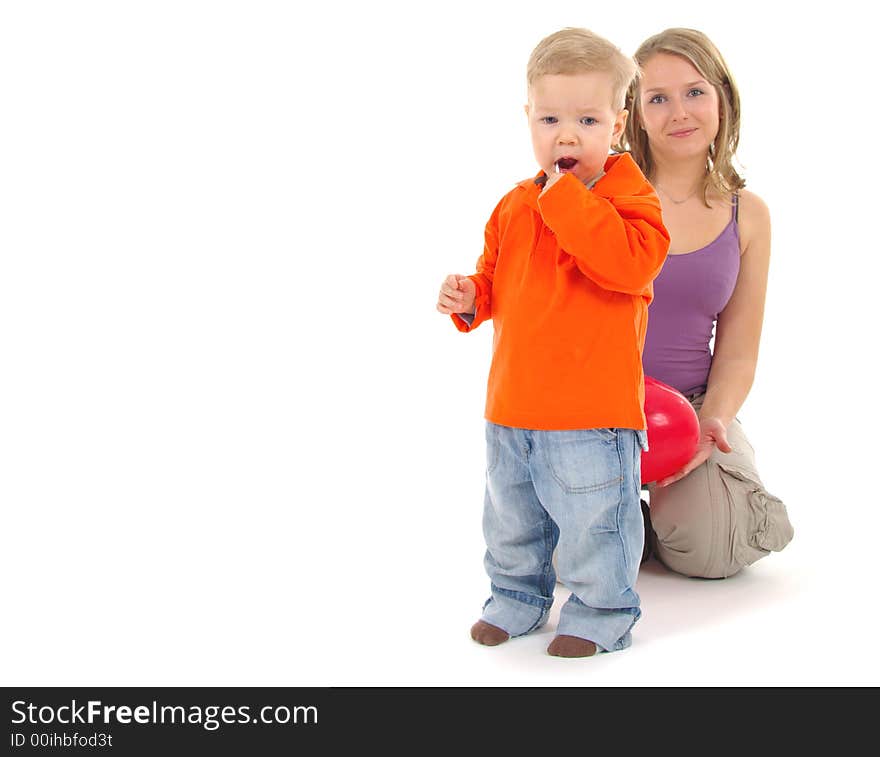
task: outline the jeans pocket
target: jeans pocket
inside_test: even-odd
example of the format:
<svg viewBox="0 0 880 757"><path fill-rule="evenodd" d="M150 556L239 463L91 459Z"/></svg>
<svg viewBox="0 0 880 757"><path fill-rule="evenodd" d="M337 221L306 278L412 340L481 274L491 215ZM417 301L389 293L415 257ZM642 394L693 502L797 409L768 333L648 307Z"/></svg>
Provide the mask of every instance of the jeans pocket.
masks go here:
<svg viewBox="0 0 880 757"><path fill-rule="evenodd" d="M549 470L554 479L566 494L585 494L597 492L617 486L623 480L621 458L618 448L617 432L613 429L587 429L583 430L553 432L544 449Z"/></svg>
<svg viewBox="0 0 880 757"><path fill-rule="evenodd" d="M749 565L772 551L780 551L792 540L794 531L782 501L767 491L754 474L739 468L719 463L722 481L733 505L732 517L736 517L739 535L734 544L734 559L742 566Z"/></svg>

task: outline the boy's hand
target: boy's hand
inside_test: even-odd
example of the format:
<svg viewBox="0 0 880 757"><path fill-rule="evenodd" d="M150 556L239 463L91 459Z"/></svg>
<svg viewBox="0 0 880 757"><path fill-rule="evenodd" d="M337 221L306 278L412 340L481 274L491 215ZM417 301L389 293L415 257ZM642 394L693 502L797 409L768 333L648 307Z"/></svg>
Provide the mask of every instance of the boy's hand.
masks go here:
<svg viewBox="0 0 880 757"><path fill-rule="evenodd" d="M467 277L456 274L451 274L444 279L441 286L438 301L436 307L438 311L444 314L463 313L475 314L475 302L476 288L474 282Z"/></svg>
<svg viewBox="0 0 880 757"><path fill-rule="evenodd" d="M547 174L547 178L543 188L540 194L542 195L557 182L561 179L564 174L555 169L552 173Z"/></svg>

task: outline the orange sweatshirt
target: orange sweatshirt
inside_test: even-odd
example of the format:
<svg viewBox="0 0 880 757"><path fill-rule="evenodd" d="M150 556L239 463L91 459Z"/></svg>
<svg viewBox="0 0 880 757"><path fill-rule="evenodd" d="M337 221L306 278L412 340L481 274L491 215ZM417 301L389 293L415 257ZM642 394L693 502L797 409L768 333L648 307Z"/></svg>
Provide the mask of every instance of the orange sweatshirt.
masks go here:
<svg viewBox="0 0 880 757"><path fill-rule="evenodd" d="M590 191L577 178L566 174L540 198L543 175L521 182L498 203L486 227L484 251L471 278L476 286L476 312L471 324L456 314L451 317L460 331L469 332L491 317L494 325L493 355L488 380L486 419L499 425L544 430L591 428L645 428L642 356L653 281L665 261L669 240L656 194L629 154L611 155L605 165L605 174Z"/></svg>

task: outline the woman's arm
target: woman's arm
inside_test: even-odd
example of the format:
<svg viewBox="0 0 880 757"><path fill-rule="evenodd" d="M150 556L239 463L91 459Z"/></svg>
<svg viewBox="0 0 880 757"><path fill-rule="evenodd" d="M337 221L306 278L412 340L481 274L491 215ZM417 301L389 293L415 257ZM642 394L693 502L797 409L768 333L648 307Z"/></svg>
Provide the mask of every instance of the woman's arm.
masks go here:
<svg viewBox="0 0 880 757"><path fill-rule="evenodd" d="M684 477L708 459L715 447L724 452L731 452L725 431L746 399L754 378L762 325L770 256L770 218L767 206L758 196L744 190L741 194L739 208L741 251L740 269L733 294L717 320L713 360L704 401L699 413L700 439L694 457L678 472L657 482L657 486L666 486Z"/></svg>
<svg viewBox="0 0 880 757"><path fill-rule="evenodd" d="M738 278L733 294L717 320L713 360L709 376L706 395L700 414L701 418L715 417L721 420L725 427L731 422L747 397L755 375L763 318L769 266L771 230L769 210L764 202L755 194L743 190L740 199L740 233L742 253Z"/></svg>

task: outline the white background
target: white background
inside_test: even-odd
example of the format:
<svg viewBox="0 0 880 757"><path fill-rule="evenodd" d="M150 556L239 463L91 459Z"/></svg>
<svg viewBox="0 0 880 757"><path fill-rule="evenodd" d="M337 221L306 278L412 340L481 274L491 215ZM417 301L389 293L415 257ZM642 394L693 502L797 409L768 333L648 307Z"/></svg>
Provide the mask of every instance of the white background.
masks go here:
<svg viewBox="0 0 880 757"><path fill-rule="evenodd" d="M453 4L212 2L4 2L0 18L0 506L2 512L0 682L6 685L878 685L876 574L880 511L875 483L877 242L875 41L857 3L507 2ZM765 484L787 503L797 534L790 547L727 581L688 580L649 564L638 581L644 610L630 651L585 661L551 659L544 652L553 629L491 650L467 637L488 589L482 570L483 405L492 326L465 337L433 309L440 280L449 272L470 273L481 249L483 224L502 193L536 171L523 114L525 62L537 40L563 26L590 26L631 54L642 39L668 26L701 28L721 47L741 87L744 120L739 158L749 186L769 203L774 223L771 275L758 380L740 416L756 448Z"/></svg>

